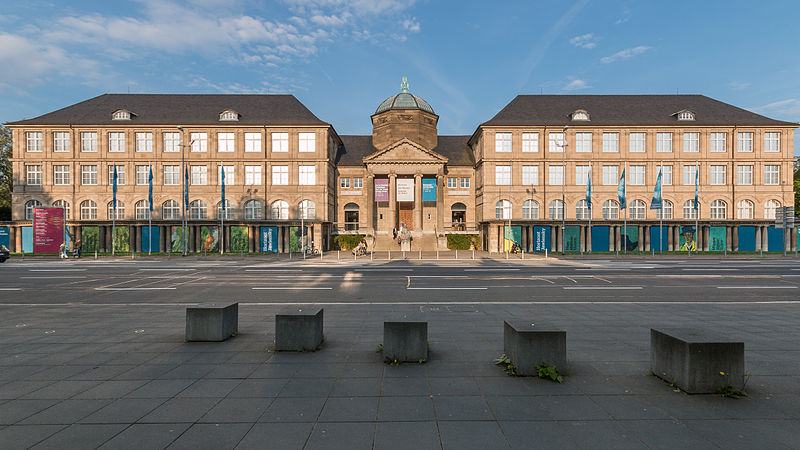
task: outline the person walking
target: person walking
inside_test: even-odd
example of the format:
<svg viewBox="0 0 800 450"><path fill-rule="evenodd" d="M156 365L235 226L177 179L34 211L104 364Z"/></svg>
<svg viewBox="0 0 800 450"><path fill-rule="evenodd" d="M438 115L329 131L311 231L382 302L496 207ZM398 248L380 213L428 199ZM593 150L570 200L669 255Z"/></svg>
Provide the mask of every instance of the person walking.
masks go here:
<svg viewBox="0 0 800 450"><path fill-rule="evenodd" d="M68 257L67 254L67 247L65 242L62 242L59 248L59 258L61 259L65 259Z"/></svg>
<svg viewBox="0 0 800 450"><path fill-rule="evenodd" d="M393 227L392 231L393 239L397 239L398 232L396 227Z"/></svg>
<svg viewBox="0 0 800 450"><path fill-rule="evenodd" d="M76 258L80 258L81 257L82 243L81 239L79 237L75 242L74 250L74 254Z"/></svg>

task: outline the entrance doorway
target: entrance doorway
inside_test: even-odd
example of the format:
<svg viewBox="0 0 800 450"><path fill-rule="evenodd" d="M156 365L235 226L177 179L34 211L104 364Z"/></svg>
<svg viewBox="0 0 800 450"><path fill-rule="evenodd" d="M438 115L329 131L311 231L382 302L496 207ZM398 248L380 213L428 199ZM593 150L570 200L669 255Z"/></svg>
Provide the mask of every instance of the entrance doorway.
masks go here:
<svg viewBox="0 0 800 450"><path fill-rule="evenodd" d="M349 203L344 207L345 219L345 230L350 231L357 231L359 228L359 206L354 203Z"/></svg>
<svg viewBox="0 0 800 450"><path fill-rule="evenodd" d="M413 216L414 202L398 202L397 205L398 217L398 221L397 225L398 229L404 226L410 230L414 230L413 221Z"/></svg>
<svg viewBox="0 0 800 450"><path fill-rule="evenodd" d="M460 231L465 231L466 211L466 206L462 203L454 203L451 208L451 216L452 221L451 226L453 230Z"/></svg>

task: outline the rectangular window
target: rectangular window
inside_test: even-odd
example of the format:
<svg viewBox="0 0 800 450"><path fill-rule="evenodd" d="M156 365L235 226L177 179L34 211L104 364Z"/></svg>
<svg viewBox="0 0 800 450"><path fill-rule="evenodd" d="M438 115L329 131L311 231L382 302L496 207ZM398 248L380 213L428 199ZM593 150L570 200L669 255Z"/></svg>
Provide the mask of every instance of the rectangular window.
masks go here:
<svg viewBox="0 0 800 450"><path fill-rule="evenodd" d="M710 165L710 183L708 184L715 185L726 185L726 166L722 165Z"/></svg>
<svg viewBox="0 0 800 450"><path fill-rule="evenodd" d="M117 185L126 185L125 172L125 166L121 165L116 165L117 171ZM113 185L113 177L114 165L108 165L108 185L111 186Z"/></svg>
<svg viewBox="0 0 800 450"><path fill-rule="evenodd" d="M97 152L97 132L81 132L81 152Z"/></svg>
<svg viewBox="0 0 800 450"><path fill-rule="evenodd" d="M688 132L683 134L683 152L699 152L699 133L693 132Z"/></svg>
<svg viewBox="0 0 800 450"><path fill-rule="evenodd" d="M315 133L298 133L299 147L299 152L315 152L315 147L316 137Z"/></svg>
<svg viewBox="0 0 800 450"><path fill-rule="evenodd" d="M512 146L512 133L496 133L495 152L511 152Z"/></svg>
<svg viewBox="0 0 800 450"><path fill-rule="evenodd" d="M349 189L350 187L350 178L343 177L341 178L340 179L340 188L345 189Z"/></svg>
<svg viewBox="0 0 800 450"><path fill-rule="evenodd" d="M590 166L586 165L577 165L576 168L576 185L584 185L584 186L588 184L588 180L590 168Z"/></svg>
<svg viewBox="0 0 800 450"><path fill-rule="evenodd" d="M539 175L538 166L522 166L522 184L526 186L537 185L539 184L538 175Z"/></svg>
<svg viewBox="0 0 800 450"><path fill-rule="evenodd" d="M496 168L496 185L511 185L511 166L501 166L497 165Z"/></svg>
<svg viewBox="0 0 800 450"><path fill-rule="evenodd" d="M458 178L452 177L448 177L447 182L447 187L450 188L457 188L458 186Z"/></svg>
<svg viewBox="0 0 800 450"><path fill-rule="evenodd" d="M739 132L737 135L737 152L753 152L753 132Z"/></svg>
<svg viewBox="0 0 800 450"><path fill-rule="evenodd" d="M26 184L32 186L42 186L42 165L26 165Z"/></svg>
<svg viewBox="0 0 800 450"><path fill-rule="evenodd" d="M81 185L98 185L98 171L96 165L85 165L81 167Z"/></svg>
<svg viewBox="0 0 800 450"><path fill-rule="evenodd" d="M234 133L228 132L218 133L218 152L234 152L234 139L235 141Z"/></svg>
<svg viewBox="0 0 800 450"><path fill-rule="evenodd" d="M629 185L645 185L645 166L641 165L633 165L628 168L628 181L627 179ZM662 185L663 183L663 174L662 176Z"/></svg>
<svg viewBox="0 0 800 450"><path fill-rule="evenodd" d="M27 152L43 152L42 136L42 132L26 132L26 148Z"/></svg>
<svg viewBox="0 0 800 450"><path fill-rule="evenodd" d="M53 132L54 144L54 152L70 152L70 136L69 132Z"/></svg>
<svg viewBox="0 0 800 450"><path fill-rule="evenodd" d="M657 133L656 138L656 148L657 152L672 152L672 133Z"/></svg>
<svg viewBox="0 0 800 450"><path fill-rule="evenodd" d="M299 166L299 185L312 185L316 184L315 177L315 172L316 166Z"/></svg>
<svg viewBox="0 0 800 450"><path fill-rule="evenodd" d="M363 179L361 178L353 178L353 188L358 189L362 189L363 187Z"/></svg>
<svg viewBox="0 0 800 450"><path fill-rule="evenodd" d="M181 184L180 171L180 166L176 165L168 165L163 167L164 180L163 183L165 185L172 185L172 186Z"/></svg>
<svg viewBox="0 0 800 450"><path fill-rule="evenodd" d="M288 133L271 133L272 141L272 152L288 152Z"/></svg>
<svg viewBox="0 0 800 450"><path fill-rule="evenodd" d="M245 185L262 185L262 166L245 166Z"/></svg>
<svg viewBox="0 0 800 450"><path fill-rule="evenodd" d="M195 133L190 133L191 152L207 152L207 133L203 132L199 132Z"/></svg>
<svg viewBox="0 0 800 450"><path fill-rule="evenodd" d="M460 181L460 186L462 189L466 189L470 188L470 178L461 178Z"/></svg>
<svg viewBox="0 0 800 450"><path fill-rule="evenodd" d="M68 185L71 183L70 178L70 165L54 165L54 185Z"/></svg>
<svg viewBox="0 0 800 450"><path fill-rule="evenodd" d="M737 165L737 185L752 185L752 181L753 165Z"/></svg>
<svg viewBox="0 0 800 450"><path fill-rule="evenodd" d="M663 165L665 166L661 167L662 171L662 185L672 185L672 166L670 165Z"/></svg>
<svg viewBox="0 0 800 450"><path fill-rule="evenodd" d="M247 132L245 135L245 152L261 152L261 133Z"/></svg>
<svg viewBox="0 0 800 450"><path fill-rule="evenodd" d="M136 152L153 152L153 136L152 132L136 132Z"/></svg>
<svg viewBox="0 0 800 450"><path fill-rule="evenodd" d="M592 153L592 133L580 132L582 133L576 133L576 152L581 152Z"/></svg>
<svg viewBox="0 0 800 450"><path fill-rule="evenodd" d="M617 185L619 181L618 169L619 170L618 166L603 166L603 185Z"/></svg>
<svg viewBox="0 0 800 450"><path fill-rule="evenodd" d="M207 166L191 166L191 185L207 185Z"/></svg>
<svg viewBox="0 0 800 450"><path fill-rule="evenodd" d="M618 133L603 133L603 152L618 152Z"/></svg>
<svg viewBox="0 0 800 450"><path fill-rule="evenodd" d="M565 137L564 133L549 133L549 152L563 152L565 144L566 144Z"/></svg>
<svg viewBox="0 0 800 450"><path fill-rule="evenodd" d="M136 165L136 185L148 185L149 171L149 165Z"/></svg>
<svg viewBox="0 0 800 450"><path fill-rule="evenodd" d="M538 152L539 142L539 133L522 133L522 152Z"/></svg>
<svg viewBox="0 0 800 450"><path fill-rule="evenodd" d="M780 136L780 132L765 132L764 137L764 152L779 152Z"/></svg>
<svg viewBox="0 0 800 450"><path fill-rule="evenodd" d="M180 133L176 132L163 132L164 152L180 152L181 137Z"/></svg>
<svg viewBox="0 0 800 450"><path fill-rule="evenodd" d="M231 186L235 184L235 171L233 165L228 165L222 166L221 164L218 168L217 179L218 185L222 185L222 173L221 173L223 166L225 171L225 186Z"/></svg>
<svg viewBox="0 0 800 450"><path fill-rule="evenodd" d="M125 134L122 132L108 132L109 144L108 152L125 152Z"/></svg>
<svg viewBox="0 0 800 450"><path fill-rule="evenodd" d="M629 146L629 152L634 153L645 152L645 133L641 132L634 133L630 133L629 138L630 139Z"/></svg>
<svg viewBox="0 0 800 450"><path fill-rule="evenodd" d="M557 165L550 165L549 168L549 185L564 185L564 166Z"/></svg>
<svg viewBox="0 0 800 450"><path fill-rule="evenodd" d="M764 165L764 185L778 185L780 177L779 176L779 171L780 165Z"/></svg>
<svg viewBox="0 0 800 450"><path fill-rule="evenodd" d="M697 165L683 165L683 185L695 185L695 178L697 171Z"/></svg>
<svg viewBox="0 0 800 450"><path fill-rule="evenodd" d="M272 166L272 185L288 185L288 166Z"/></svg>
<svg viewBox="0 0 800 450"><path fill-rule="evenodd" d="M711 132L710 135L710 152L715 152L722 153L726 152L726 133L722 132Z"/></svg>

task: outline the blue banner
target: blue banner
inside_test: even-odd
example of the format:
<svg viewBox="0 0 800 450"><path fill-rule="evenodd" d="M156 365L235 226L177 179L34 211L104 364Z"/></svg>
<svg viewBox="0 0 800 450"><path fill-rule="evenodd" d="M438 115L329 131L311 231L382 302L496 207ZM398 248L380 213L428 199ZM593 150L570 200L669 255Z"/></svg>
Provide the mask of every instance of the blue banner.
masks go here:
<svg viewBox="0 0 800 450"><path fill-rule="evenodd" d="M650 226L650 246L651 250L658 251L666 251L668 248L668 231L669 227L667 226L662 227L658 226ZM659 230L662 229L661 237L659 240Z"/></svg>
<svg viewBox="0 0 800 450"><path fill-rule="evenodd" d="M620 209L626 209L626 185L625 174L626 170L624 169L620 178L618 186L617 194L619 199Z"/></svg>
<svg viewBox="0 0 800 450"><path fill-rule="evenodd" d="M422 179L422 201L425 202L429 201L434 203L437 199L436 192L436 179Z"/></svg>
<svg viewBox="0 0 800 450"><path fill-rule="evenodd" d="M754 226L739 226L738 229L738 251L755 251L756 247L755 232L756 230Z"/></svg>
<svg viewBox="0 0 800 450"><path fill-rule="evenodd" d="M609 241L609 236L610 228L607 226L593 226L591 230L591 234L592 240L591 246L592 252L606 252L610 250Z"/></svg>
<svg viewBox="0 0 800 450"><path fill-rule="evenodd" d="M767 236L768 244L767 251L784 251L784 229L778 229L773 226L769 226L767 230Z"/></svg>
<svg viewBox="0 0 800 450"><path fill-rule="evenodd" d="M9 227L0 227L0 245L3 245L10 249L11 248L10 243L10 231Z"/></svg>
<svg viewBox="0 0 800 450"><path fill-rule="evenodd" d="M158 252L160 247L159 239L160 237L160 230L158 226L152 226L152 250L150 246L151 239L150 229L151 231L151 227L147 226L143 226L141 229L141 235L140 252Z"/></svg>
<svg viewBox="0 0 800 450"><path fill-rule="evenodd" d="M534 252L540 252L551 251L551 226L534 226Z"/></svg>
<svg viewBox="0 0 800 450"><path fill-rule="evenodd" d="M651 210L662 210L662 174L660 169L659 171L653 196L650 207Z"/></svg>
<svg viewBox="0 0 800 450"><path fill-rule="evenodd" d="M33 253L33 226L24 226L26 227L21 227L22 231L22 251L25 253Z"/></svg>
<svg viewBox="0 0 800 450"><path fill-rule="evenodd" d="M149 191L148 198L149 206L149 210L152 214L153 208L153 179L152 166L150 166L149 169L148 181L149 185Z"/></svg>
<svg viewBox="0 0 800 450"><path fill-rule="evenodd" d="M264 226L260 227L261 241L261 252L278 252L278 227L273 227Z"/></svg>

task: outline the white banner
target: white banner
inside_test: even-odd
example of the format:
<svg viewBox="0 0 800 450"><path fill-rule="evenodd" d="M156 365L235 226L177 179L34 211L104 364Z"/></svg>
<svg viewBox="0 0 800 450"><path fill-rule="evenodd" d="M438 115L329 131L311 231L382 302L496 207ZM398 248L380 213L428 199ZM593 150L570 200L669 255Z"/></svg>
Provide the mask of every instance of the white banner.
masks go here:
<svg viewBox="0 0 800 450"><path fill-rule="evenodd" d="M397 201L414 201L414 191L415 179L396 179L396 187Z"/></svg>

